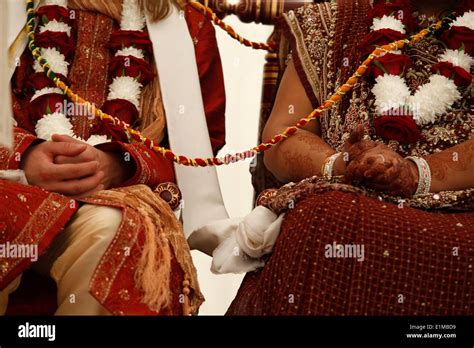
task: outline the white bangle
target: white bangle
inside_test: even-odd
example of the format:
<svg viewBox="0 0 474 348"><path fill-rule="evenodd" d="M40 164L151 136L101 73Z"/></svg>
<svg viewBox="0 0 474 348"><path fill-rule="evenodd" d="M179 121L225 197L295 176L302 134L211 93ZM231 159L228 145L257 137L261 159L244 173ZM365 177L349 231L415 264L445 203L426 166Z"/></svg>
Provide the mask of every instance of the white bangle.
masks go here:
<svg viewBox="0 0 474 348"><path fill-rule="evenodd" d="M329 180L332 178L333 174L333 168L334 164L337 159L341 154L339 151L338 153L336 153L327 158L324 163L322 169L322 173L323 177Z"/></svg>
<svg viewBox="0 0 474 348"><path fill-rule="evenodd" d="M416 164L418 169L419 174L418 185L417 189L414 195L417 196L417 195L426 194L430 192L432 178L431 175L431 171L429 165L426 160L420 157L409 156L405 158L410 160Z"/></svg>

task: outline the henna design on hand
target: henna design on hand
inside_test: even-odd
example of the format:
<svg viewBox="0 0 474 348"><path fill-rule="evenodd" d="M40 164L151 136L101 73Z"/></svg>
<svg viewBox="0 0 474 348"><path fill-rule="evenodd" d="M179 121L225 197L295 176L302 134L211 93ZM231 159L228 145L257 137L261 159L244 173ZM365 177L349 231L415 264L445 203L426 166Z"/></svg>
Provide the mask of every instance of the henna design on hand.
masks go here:
<svg viewBox="0 0 474 348"><path fill-rule="evenodd" d="M396 196L409 197L413 195L416 190L417 186L418 173L416 167L410 161L405 159L384 144L368 140L363 140L363 128L359 127L351 135L344 149L349 153L349 162L346 168L346 173L345 178L348 183L359 186L363 186Z"/></svg>

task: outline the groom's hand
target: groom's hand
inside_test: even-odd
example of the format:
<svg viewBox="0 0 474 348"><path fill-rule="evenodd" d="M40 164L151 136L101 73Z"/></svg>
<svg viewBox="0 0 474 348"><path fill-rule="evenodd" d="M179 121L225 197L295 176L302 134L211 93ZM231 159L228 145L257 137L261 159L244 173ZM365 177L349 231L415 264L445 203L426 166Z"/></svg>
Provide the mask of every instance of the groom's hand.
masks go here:
<svg viewBox="0 0 474 348"><path fill-rule="evenodd" d="M24 171L29 184L41 187L46 190L69 196L79 196L86 195L103 188L102 181L105 174L100 169L99 161L94 160L86 161L75 164L61 164L53 162L56 156L64 156L73 157L80 156L87 148L86 144L82 144L67 142L61 142L47 141L40 144L33 146L23 155L21 167Z"/></svg>
<svg viewBox="0 0 474 348"><path fill-rule="evenodd" d="M54 162L59 165L82 165L86 163L93 162L99 162L98 171L104 173L101 182L104 189L107 189L119 186L125 181L128 172L124 162L121 156L116 154L102 151L90 145L65 135L53 135L52 138L53 142L71 145L78 145L85 146L85 150L77 155L60 154L55 157Z"/></svg>

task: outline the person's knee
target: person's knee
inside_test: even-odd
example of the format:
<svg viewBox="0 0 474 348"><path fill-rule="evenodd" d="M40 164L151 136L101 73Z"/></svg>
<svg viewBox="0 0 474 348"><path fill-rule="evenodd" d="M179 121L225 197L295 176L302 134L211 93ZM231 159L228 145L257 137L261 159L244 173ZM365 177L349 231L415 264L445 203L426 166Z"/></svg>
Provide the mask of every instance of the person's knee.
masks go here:
<svg viewBox="0 0 474 348"><path fill-rule="evenodd" d="M106 234L116 232L120 225L122 220L122 212L120 209L106 206L86 205L79 209L78 214L78 219L75 221L79 224L83 224L91 228L81 228L84 230L93 232L96 231L99 233L105 231Z"/></svg>
<svg viewBox="0 0 474 348"><path fill-rule="evenodd" d="M68 227L65 232L69 240L67 244L74 244L86 239L88 243L95 244L112 240L121 224L122 218L122 211L119 209L105 206L85 205L79 209L72 223Z"/></svg>
<svg viewBox="0 0 474 348"><path fill-rule="evenodd" d="M71 222L63 232L57 237L53 243L53 247L54 251L52 255L53 263L51 274L55 280L61 279L72 266L82 264L94 268L113 240L120 226L122 219L122 211L116 208L92 205L83 205L78 211Z"/></svg>

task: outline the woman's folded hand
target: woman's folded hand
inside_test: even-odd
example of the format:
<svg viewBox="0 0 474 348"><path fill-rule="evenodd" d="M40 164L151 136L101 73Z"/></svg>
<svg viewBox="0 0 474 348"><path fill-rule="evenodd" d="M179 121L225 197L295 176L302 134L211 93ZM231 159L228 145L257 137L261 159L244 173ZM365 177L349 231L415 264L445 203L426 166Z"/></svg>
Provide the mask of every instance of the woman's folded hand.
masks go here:
<svg viewBox="0 0 474 348"><path fill-rule="evenodd" d="M345 178L347 182L356 186L362 186L395 196L410 197L415 193L418 183L418 171L416 165L411 161L404 158L384 144L377 142L363 139L364 132L362 127L358 127L351 135L344 148L348 160L346 164Z"/></svg>

